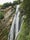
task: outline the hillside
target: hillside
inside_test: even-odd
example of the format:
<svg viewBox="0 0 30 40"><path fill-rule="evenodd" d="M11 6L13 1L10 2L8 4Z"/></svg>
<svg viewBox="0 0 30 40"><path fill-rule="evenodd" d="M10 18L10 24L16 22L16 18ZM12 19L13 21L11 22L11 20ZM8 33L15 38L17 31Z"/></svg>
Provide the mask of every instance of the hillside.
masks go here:
<svg viewBox="0 0 30 40"><path fill-rule="evenodd" d="M10 6L11 7L5 8L7 9L2 9L0 10L1 12L4 11L4 18L2 19L0 19L0 40L7 40L8 35L9 31L10 28L15 14L15 9Z"/></svg>

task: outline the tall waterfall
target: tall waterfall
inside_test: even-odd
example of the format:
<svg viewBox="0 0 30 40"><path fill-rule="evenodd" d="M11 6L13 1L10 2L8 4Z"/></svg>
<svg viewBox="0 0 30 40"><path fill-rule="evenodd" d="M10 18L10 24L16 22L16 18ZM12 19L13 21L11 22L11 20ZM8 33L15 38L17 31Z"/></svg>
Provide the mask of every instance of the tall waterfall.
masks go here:
<svg viewBox="0 0 30 40"><path fill-rule="evenodd" d="M16 15L14 16L14 20L13 20L11 28L8 36L8 40L15 40L18 34L19 30L19 16L20 12L19 9L19 5L16 5Z"/></svg>

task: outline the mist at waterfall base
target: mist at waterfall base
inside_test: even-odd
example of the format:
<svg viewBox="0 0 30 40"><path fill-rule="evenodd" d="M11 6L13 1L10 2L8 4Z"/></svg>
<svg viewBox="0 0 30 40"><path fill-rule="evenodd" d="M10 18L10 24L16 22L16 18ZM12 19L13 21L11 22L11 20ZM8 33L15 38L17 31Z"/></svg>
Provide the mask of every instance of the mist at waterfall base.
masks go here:
<svg viewBox="0 0 30 40"><path fill-rule="evenodd" d="M16 15L14 16L14 20L13 20L11 28L8 36L8 40L15 40L18 34L20 26L19 25L19 17L20 13L19 9L19 5L16 5Z"/></svg>

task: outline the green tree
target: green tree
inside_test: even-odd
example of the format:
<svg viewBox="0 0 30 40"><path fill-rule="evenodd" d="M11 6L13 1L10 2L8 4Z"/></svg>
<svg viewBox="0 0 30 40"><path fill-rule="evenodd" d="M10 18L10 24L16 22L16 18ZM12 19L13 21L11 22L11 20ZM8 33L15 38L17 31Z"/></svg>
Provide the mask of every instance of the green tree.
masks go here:
<svg viewBox="0 0 30 40"><path fill-rule="evenodd" d="M7 7L9 7L10 4L8 3L4 3L2 7L3 9Z"/></svg>

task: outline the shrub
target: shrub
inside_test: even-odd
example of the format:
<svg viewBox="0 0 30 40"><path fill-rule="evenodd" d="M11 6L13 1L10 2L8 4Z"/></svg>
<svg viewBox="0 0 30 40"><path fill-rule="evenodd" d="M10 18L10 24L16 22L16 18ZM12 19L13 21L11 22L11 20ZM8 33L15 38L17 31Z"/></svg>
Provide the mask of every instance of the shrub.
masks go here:
<svg viewBox="0 0 30 40"><path fill-rule="evenodd" d="M3 12L0 12L0 19L3 19L4 17Z"/></svg>

